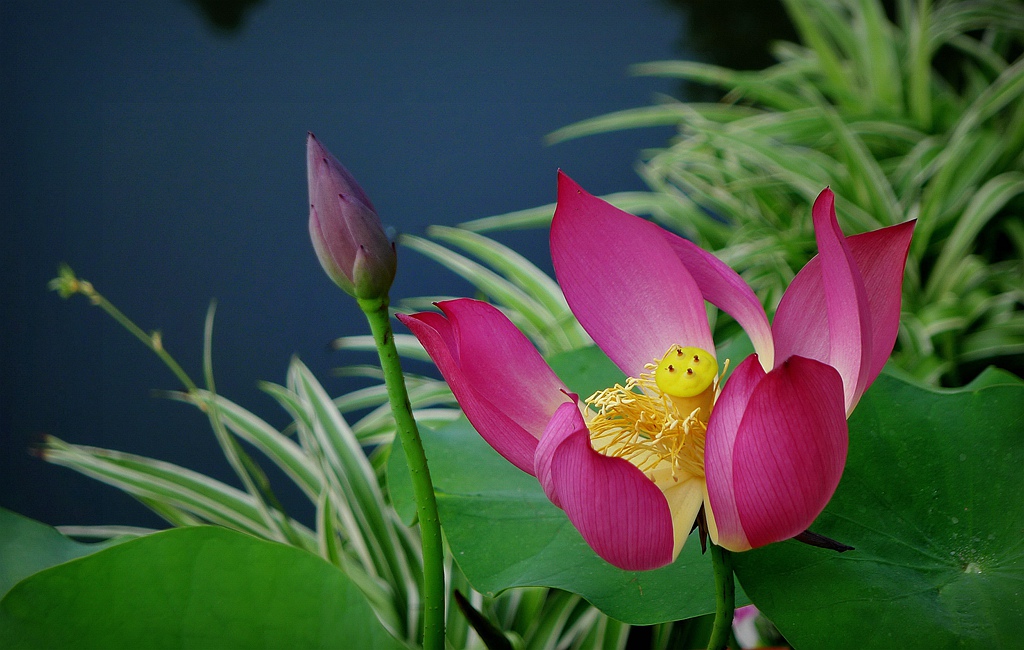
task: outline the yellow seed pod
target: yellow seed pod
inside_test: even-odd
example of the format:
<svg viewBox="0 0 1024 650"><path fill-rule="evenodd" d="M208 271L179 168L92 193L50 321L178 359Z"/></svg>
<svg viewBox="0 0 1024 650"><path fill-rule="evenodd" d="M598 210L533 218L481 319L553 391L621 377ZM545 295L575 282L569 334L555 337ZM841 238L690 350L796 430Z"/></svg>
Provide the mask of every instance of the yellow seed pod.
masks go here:
<svg viewBox="0 0 1024 650"><path fill-rule="evenodd" d="M699 396L713 384L718 372L718 363L712 354L700 348L673 345L659 363L655 372L655 378L658 388L667 395L686 398Z"/></svg>

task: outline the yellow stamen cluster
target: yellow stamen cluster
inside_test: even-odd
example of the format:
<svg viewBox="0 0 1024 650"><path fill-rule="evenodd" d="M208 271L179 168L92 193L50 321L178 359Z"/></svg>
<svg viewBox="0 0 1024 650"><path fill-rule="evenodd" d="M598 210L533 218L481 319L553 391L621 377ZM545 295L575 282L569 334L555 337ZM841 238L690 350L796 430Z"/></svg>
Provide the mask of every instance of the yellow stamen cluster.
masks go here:
<svg viewBox="0 0 1024 650"><path fill-rule="evenodd" d="M656 379L659 365L667 365L664 358L660 364L648 364L638 378L628 377L626 382L597 392L585 400L591 408L588 424L594 449L607 456L624 458L649 475L656 470L668 470L674 479L679 472L698 477L704 477L704 446L710 407L718 393L717 364L712 355L699 350L714 369L705 389L690 402L665 392ZM664 357L676 356L678 346L674 346ZM692 359L693 349L685 348Z"/></svg>

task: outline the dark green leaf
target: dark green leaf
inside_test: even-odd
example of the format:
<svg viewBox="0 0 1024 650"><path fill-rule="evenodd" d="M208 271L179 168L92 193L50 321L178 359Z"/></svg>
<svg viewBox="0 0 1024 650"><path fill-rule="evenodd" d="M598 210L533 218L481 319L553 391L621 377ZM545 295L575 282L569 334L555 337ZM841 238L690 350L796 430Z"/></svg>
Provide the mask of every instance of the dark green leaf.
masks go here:
<svg viewBox="0 0 1024 650"><path fill-rule="evenodd" d="M52 527L0 507L0 592L0 598L22 579L39 571L101 550L119 542L121 540L93 543L80 543L64 536Z"/></svg>
<svg viewBox="0 0 1024 650"><path fill-rule="evenodd" d="M18 648L224 648L403 648L378 622L360 591L336 567L302 550L217 527L178 528L137 539L36 574L16 585L0 603L0 648Z"/></svg>

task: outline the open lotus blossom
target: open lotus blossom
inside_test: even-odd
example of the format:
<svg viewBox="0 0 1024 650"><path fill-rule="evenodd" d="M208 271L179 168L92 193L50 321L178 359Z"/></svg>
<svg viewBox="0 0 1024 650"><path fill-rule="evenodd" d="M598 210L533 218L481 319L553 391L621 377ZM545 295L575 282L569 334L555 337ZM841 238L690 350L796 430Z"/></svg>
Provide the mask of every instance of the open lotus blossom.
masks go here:
<svg viewBox="0 0 1024 650"><path fill-rule="evenodd" d="M702 510L711 541L736 552L791 538L805 531L831 498L844 468L848 442L846 418L891 354L897 333L903 271L913 227L912 222L845 238L836 221L833 193L826 188L816 200L812 212L819 253L792 281L770 326L761 302L735 271L696 245L590 195L564 174L559 174L557 207L551 227L551 249L556 277L574 314L596 343L625 374L624 380L581 401L562 384L527 338L494 306L468 299L441 302L435 311L399 317L426 347L475 429L501 456L538 479L550 500L562 510L598 555L622 569L643 570L664 566L676 558ZM706 315L705 300L733 316L749 336L755 350L724 383Z"/></svg>

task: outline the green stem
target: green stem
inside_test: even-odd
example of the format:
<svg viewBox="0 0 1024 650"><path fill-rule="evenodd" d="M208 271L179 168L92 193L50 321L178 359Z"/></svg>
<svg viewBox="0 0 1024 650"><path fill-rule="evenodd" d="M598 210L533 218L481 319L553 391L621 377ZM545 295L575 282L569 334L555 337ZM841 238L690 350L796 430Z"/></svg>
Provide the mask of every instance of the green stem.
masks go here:
<svg viewBox="0 0 1024 650"><path fill-rule="evenodd" d="M714 573L716 593L716 615L707 650L725 650L731 633L735 607L735 585L731 552L717 545L711 544L711 551Z"/></svg>
<svg viewBox="0 0 1024 650"><path fill-rule="evenodd" d="M90 283L83 282L84 287L81 291L95 305L101 308L123 327L137 338L159 357L181 382L189 393L194 393L197 389L196 385L175 360L163 347L160 335L156 332L150 334L146 333L104 297L93 289Z"/></svg>
<svg viewBox="0 0 1024 650"><path fill-rule="evenodd" d="M421 536L424 567L424 593L423 650L443 650L445 646L445 621L444 606L445 592L442 539L436 501L424 450L408 397L388 313L389 299L385 297L375 299L356 298L368 320L379 355L392 410L412 478Z"/></svg>

